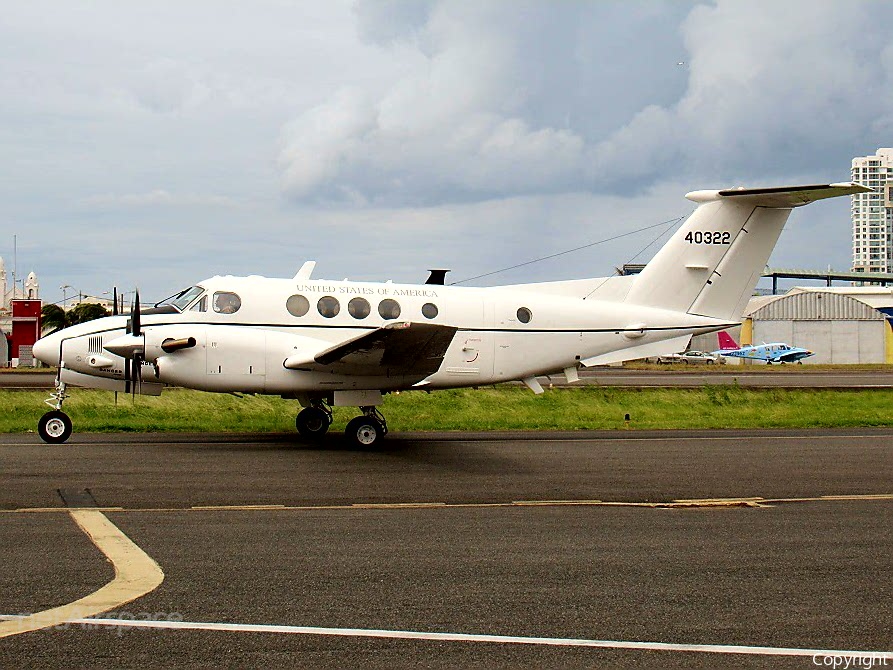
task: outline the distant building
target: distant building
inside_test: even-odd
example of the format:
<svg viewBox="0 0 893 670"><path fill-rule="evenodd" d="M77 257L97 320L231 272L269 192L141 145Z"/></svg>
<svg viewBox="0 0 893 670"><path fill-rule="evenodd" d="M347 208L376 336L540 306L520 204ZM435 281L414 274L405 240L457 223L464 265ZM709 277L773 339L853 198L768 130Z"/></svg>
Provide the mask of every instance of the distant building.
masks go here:
<svg viewBox="0 0 893 670"><path fill-rule="evenodd" d="M13 300L39 300L40 286L35 272L29 273L23 283L19 283L18 277L13 281L8 281L4 261L0 257L0 341L0 367L8 366L11 358L17 358L18 354L12 355L13 343L7 339L12 337L13 329Z"/></svg>
<svg viewBox="0 0 893 670"><path fill-rule="evenodd" d="M7 274L4 261L0 256L0 311L9 313L11 309L11 301L15 299L28 299L30 300L39 299L39 283L35 272L30 272L22 285L14 285L7 281Z"/></svg>
<svg viewBox="0 0 893 670"><path fill-rule="evenodd" d="M877 272L888 273L893 271L893 148L878 148L876 155L852 158L851 181L873 188L875 192L853 195L851 211L853 243L853 272Z"/></svg>

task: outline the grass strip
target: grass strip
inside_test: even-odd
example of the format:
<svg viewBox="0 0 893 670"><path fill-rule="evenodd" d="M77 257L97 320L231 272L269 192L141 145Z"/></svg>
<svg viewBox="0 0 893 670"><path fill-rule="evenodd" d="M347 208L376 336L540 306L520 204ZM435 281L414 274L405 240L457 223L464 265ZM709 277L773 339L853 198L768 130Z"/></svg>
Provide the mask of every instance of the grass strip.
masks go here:
<svg viewBox="0 0 893 670"><path fill-rule="evenodd" d="M707 386L700 389L643 389L586 387L553 389L538 397L515 385L484 388L390 394L381 408L392 431L463 430L479 431L504 430L781 428L893 426L893 390L750 389L734 386ZM270 396L235 396L168 388L161 397L119 396L116 405L113 393L73 388L64 410L72 417L77 432L235 431L246 432L292 432L298 402ZM0 391L0 433L33 432L40 416L46 411L46 391ZM340 430L357 412L356 408L335 408L334 430Z"/></svg>

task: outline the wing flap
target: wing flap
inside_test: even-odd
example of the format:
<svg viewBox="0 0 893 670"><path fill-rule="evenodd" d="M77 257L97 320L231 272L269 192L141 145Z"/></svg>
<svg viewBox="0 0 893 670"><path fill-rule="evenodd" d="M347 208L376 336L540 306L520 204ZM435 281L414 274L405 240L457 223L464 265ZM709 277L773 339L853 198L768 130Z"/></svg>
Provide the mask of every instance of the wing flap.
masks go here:
<svg viewBox="0 0 893 670"><path fill-rule="evenodd" d="M436 372L439 368L456 332L456 327L414 322L395 322L352 338L317 353L311 357L303 356L293 356L286 359L284 366L289 369L319 370L323 369L344 374L369 375L403 375L425 377Z"/></svg>

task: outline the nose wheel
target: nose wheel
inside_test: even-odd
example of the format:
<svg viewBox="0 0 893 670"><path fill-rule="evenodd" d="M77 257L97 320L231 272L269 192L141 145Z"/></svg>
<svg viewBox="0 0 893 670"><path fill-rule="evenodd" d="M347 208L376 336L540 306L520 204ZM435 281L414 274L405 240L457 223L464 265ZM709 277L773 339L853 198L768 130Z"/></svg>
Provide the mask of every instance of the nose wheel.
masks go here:
<svg viewBox="0 0 893 670"><path fill-rule="evenodd" d="M69 416L62 411L63 402L68 396L66 392L66 385L57 377L55 389L50 398L45 401L53 409L42 416L38 423L38 433L43 441L50 444L61 444L68 440L73 430L73 425Z"/></svg>
<svg viewBox="0 0 893 670"><path fill-rule="evenodd" d="M50 444L60 444L65 442L71 436L73 429L73 425L69 416L60 410L53 410L44 414L38 422L38 433L43 441Z"/></svg>

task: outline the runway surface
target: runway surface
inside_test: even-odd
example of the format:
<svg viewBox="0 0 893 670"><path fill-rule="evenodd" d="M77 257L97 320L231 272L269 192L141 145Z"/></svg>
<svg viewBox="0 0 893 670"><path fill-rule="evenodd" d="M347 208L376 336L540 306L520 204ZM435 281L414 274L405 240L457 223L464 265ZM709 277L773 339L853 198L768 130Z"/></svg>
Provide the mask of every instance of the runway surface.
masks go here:
<svg viewBox="0 0 893 670"><path fill-rule="evenodd" d="M812 652L888 652L892 650L893 430L854 429L834 431L744 431L391 435L379 452L344 449L335 435L321 445L304 445L291 436L169 435L75 435L66 446L48 447L32 435L0 436L0 615L26 615L82 600L85 609L105 597L111 611L88 620L0 638L0 667L470 667L673 667L814 668ZM150 580L153 563L164 573L160 587ZM98 593L116 574L116 590ZM13 630L22 619L0 623Z"/></svg>
<svg viewBox="0 0 893 670"><path fill-rule="evenodd" d="M808 388L855 389L893 388L893 370L810 370L809 366L797 366L796 371L767 371L765 366L730 365L722 366L722 371L707 371L702 367L697 366L684 370L634 370L622 368L600 368L584 369L580 371L580 381L574 385L590 385L632 387L656 387L697 388L713 385L736 385L753 388ZM2 372L0 376L0 389L13 390L51 389L55 382L55 373L34 373ZM551 377L539 377L540 382L544 385L567 386L564 375L559 374Z"/></svg>

